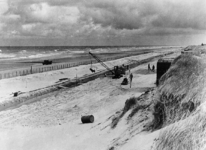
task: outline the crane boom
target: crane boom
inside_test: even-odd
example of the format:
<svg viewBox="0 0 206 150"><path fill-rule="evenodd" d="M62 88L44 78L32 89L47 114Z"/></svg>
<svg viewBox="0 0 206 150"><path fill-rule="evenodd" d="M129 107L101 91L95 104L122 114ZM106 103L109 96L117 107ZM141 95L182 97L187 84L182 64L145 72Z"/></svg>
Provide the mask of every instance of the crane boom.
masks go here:
<svg viewBox="0 0 206 150"><path fill-rule="evenodd" d="M93 53L89 52L89 54L93 57L104 67L113 74L115 74L115 72L108 67L104 62L103 64L103 61L95 55Z"/></svg>

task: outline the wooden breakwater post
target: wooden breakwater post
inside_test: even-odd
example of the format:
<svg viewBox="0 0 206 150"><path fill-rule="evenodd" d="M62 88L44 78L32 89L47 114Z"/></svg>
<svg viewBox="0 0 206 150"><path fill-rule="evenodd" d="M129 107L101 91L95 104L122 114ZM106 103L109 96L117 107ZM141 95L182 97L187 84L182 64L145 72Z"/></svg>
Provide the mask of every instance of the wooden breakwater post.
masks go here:
<svg viewBox="0 0 206 150"><path fill-rule="evenodd" d="M170 67L172 62L174 59L168 58L162 59L162 58L158 60L157 64L156 79L156 85L159 85L159 81L161 77L165 74Z"/></svg>

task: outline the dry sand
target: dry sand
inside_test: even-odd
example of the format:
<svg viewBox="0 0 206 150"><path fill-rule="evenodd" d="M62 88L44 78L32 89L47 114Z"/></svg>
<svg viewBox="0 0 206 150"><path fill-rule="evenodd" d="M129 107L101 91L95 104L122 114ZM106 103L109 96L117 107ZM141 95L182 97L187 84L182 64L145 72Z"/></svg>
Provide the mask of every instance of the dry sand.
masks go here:
<svg viewBox="0 0 206 150"><path fill-rule="evenodd" d="M13 149L18 150L66 150L70 149L75 150L95 150L116 149L124 149L131 150L135 149L142 150L147 150L151 149L152 143L159 133L158 131L152 133L148 132L141 132L142 126L151 119L147 113L137 114L137 119L130 122L127 121L127 114L121 119L118 125L115 129L111 129L111 120L124 106L126 100L133 96L138 97L149 88L155 87L156 74L150 72L146 73L147 67L147 63L131 70L134 76L132 86L130 89L129 85L123 86L120 85L123 79L123 78L115 80L108 78L99 78L74 88L50 94L40 100L30 104L0 112L0 144L2 150L9 150ZM9 93L10 94L15 91L22 91L26 92L32 90L44 87L53 84L61 78L75 78L76 75L75 68L72 68L64 70L38 74L10 79L0 80L1 101L6 101ZM90 114L94 115L95 119L94 124L81 124L81 116ZM88 73L89 75L89 66L77 66L78 76L82 76ZM143 55L129 58L138 60L159 54L157 53ZM128 62L128 58L124 58L124 59L113 61L113 65L116 63L124 63ZM141 123L138 122L146 117L149 118ZM98 64L96 65L99 70L104 69ZM156 64L156 60L151 63L151 65Z"/></svg>

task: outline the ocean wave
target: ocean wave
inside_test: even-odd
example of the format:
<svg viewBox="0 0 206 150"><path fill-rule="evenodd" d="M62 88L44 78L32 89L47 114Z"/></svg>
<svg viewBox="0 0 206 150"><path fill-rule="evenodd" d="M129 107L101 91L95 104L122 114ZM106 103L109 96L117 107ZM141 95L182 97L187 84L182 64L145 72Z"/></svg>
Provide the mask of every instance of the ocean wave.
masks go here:
<svg viewBox="0 0 206 150"><path fill-rule="evenodd" d="M22 50L18 53L26 53L28 51L26 50Z"/></svg>
<svg viewBox="0 0 206 150"><path fill-rule="evenodd" d="M85 51L71 51L71 53L76 53L77 54L81 53L85 53Z"/></svg>
<svg viewBox="0 0 206 150"><path fill-rule="evenodd" d="M13 54L6 54L0 53L0 58L11 58L16 56Z"/></svg>
<svg viewBox="0 0 206 150"><path fill-rule="evenodd" d="M38 48L40 49L35 48L27 49L23 48L19 50L20 49L4 50L5 49L1 50L0 48L0 59L4 59L8 58L13 59L33 59L47 57L50 59L54 58L58 58L75 57L81 55L87 54L88 52L97 53L112 53L121 52L123 53L127 51L135 51L147 49L153 49L164 48L167 46L143 46L141 47L135 46L131 47L106 47L88 48L88 47L84 49L80 48L74 48L76 49L70 48L61 49L55 48L57 49L48 48L42 49L44 48Z"/></svg>
<svg viewBox="0 0 206 150"><path fill-rule="evenodd" d="M114 52L114 49L108 48L99 48L95 49L89 49L90 52L95 53L101 53Z"/></svg>
<svg viewBox="0 0 206 150"><path fill-rule="evenodd" d="M27 57L29 58L40 58L46 56L43 54L34 54L36 55L31 55Z"/></svg>

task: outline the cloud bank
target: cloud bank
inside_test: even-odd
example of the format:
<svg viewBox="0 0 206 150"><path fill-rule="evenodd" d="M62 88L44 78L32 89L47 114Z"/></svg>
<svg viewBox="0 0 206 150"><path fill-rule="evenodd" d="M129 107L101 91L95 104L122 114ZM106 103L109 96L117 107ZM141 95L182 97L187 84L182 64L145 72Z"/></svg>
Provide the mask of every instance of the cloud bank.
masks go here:
<svg viewBox="0 0 206 150"><path fill-rule="evenodd" d="M131 41L135 44L134 38L140 38L140 41L144 39L152 38L152 36L160 38L165 36L169 37L174 36L180 37L187 36L197 36L205 34L206 28L206 0L159 0L157 1L151 0L88 0L90 1L83 0L0 0L0 37L3 39L22 39L26 38L37 39L41 38L46 39L50 39L55 38L73 41L73 45L77 40L86 44L92 44L92 41L99 43L107 44L109 40L113 40L113 43L117 43L122 40L126 40L130 45Z"/></svg>

